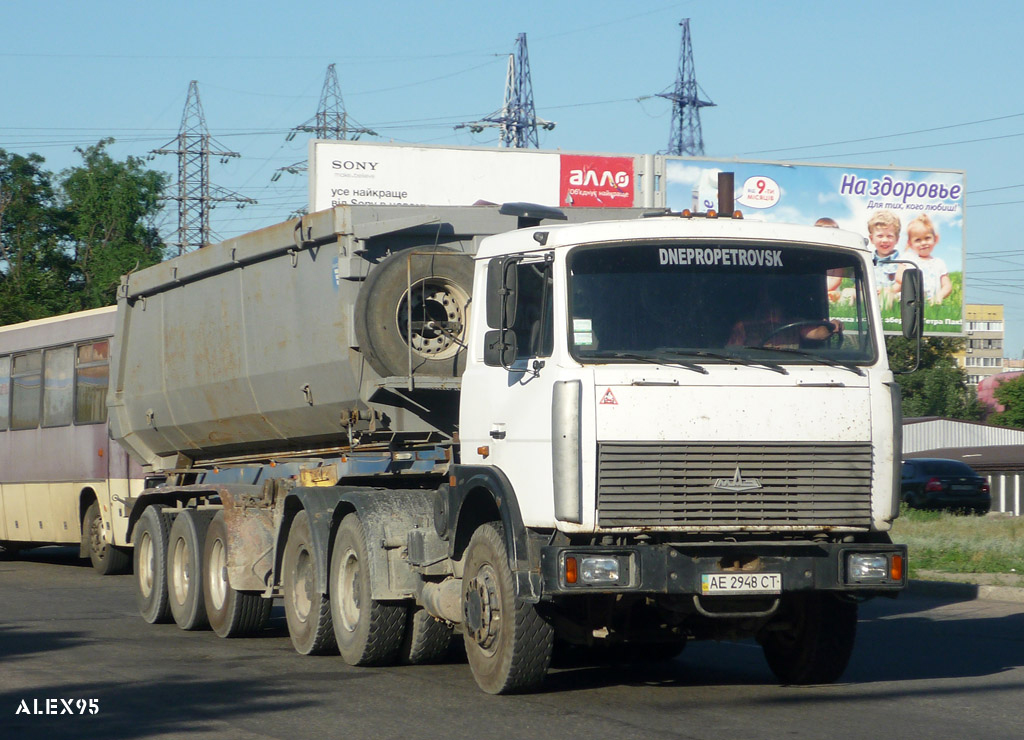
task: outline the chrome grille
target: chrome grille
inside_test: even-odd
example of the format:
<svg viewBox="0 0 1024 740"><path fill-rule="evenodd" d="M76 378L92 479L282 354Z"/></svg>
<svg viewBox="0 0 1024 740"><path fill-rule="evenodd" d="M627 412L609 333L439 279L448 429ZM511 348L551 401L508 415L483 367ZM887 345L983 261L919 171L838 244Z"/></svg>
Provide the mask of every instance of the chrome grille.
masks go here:
<svg viewBox="0 0 1024 740"><path fill-rule="evenodd" d="M747 527L813 528L826 527L867 528L871 520L872 447L870 443L701 443L605 442L598 445L598 524L602 527L664 527L741 529ZM751 490L732 490L746 486Z"/></svg>

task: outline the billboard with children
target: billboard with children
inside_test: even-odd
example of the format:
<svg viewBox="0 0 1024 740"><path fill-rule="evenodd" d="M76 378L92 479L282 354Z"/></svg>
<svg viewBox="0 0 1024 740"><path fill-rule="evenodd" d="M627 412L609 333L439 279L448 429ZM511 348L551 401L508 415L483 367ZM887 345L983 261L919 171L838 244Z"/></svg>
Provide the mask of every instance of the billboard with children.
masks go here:
<svg viewBox="0 0 1024 740"><path fill-rule="evenodd" d="M724 161L667 157L665 169L667 207L703 211L718 208L717 175L723 171L734 173L736 208L742 210L745 218L842 228L864 235L874 253L876 282L885 331L892 333L900 332L899 301L902 272L910 261L922 270L927 301L925 316L927 334L961 334L963 317L964 215L964 173L959 171L912 170L746 161ZM840 283L829 286L829 298L836 304L834 314L842 315L842 304L849 299Z"/></svg>

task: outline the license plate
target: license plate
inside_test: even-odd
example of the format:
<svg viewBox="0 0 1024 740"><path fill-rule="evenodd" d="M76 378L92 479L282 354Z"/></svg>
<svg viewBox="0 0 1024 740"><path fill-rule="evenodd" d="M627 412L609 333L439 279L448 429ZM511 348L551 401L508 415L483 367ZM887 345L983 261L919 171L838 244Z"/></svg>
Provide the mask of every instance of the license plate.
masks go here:
<svg viewBox="0 0 1024 740"><path fill-rule="evenodd" d="M701 592L706 595L721 594L776 594L781 593L782 581L781 573L716 573L701 575Z"/></svg>

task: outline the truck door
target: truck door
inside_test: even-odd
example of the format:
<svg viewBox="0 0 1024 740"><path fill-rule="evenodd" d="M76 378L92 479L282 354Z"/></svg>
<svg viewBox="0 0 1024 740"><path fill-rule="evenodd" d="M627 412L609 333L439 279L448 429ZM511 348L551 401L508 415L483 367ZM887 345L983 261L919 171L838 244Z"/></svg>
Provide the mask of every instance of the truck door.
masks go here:
<svg viewBox="0 0 1024 740"><path fill-rule="evenodd" d="M527 257L507 265L505 269L516 272L509 282L514 285L514 316L506 325L505 339L508 352L496 361L492 350L489 363L479 368L477 376L472 382L473 402L481 405L473 415L477 420L476 432L482 439L478 444L488 447L488 455L478 462L499 467L512 483L525 524L551 522L552 513L551 410L556 368L548 366L554 345L553 289L553 263L552 254ZM493 331L487 334L493 341L498 333Z"/></svg>

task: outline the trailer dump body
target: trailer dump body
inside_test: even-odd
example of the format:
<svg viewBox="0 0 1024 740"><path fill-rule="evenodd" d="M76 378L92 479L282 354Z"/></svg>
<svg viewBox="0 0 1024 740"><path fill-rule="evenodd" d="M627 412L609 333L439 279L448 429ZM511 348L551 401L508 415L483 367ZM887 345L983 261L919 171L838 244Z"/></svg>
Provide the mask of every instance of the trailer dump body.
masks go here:
<svg viewBox="0 0 1024 740"><path fill-rule="evenodd" d="M516 228L517 216L500 214L496 206L434 208L347 206L326 210L217 244L124 277L120 290L116 342L119 351L112 359L111 427L114 435L142 461L155 469L180 467L179 454L193 461L242 453L282 453L324 443L347 445L354 430L449 437L455 432L458 398L436 399L430 410L407 402L387 388L381 377L414 376L420 385L446 390L458 388L458 356L468 314L472 273L470 257L482 237ZM385 365L374 368L359 347L377 340L372 328L359 335L373 319L374 301L391 308L391 318L411 330L413 350L406 356L380 338ZM452 277L412 285L423 291L407 290L408 269L423 272L458 257ZM579 209L570 213L573 221L621 217L622 211ZM363 288L378 266L400 253L371 291Z"/></svg>

